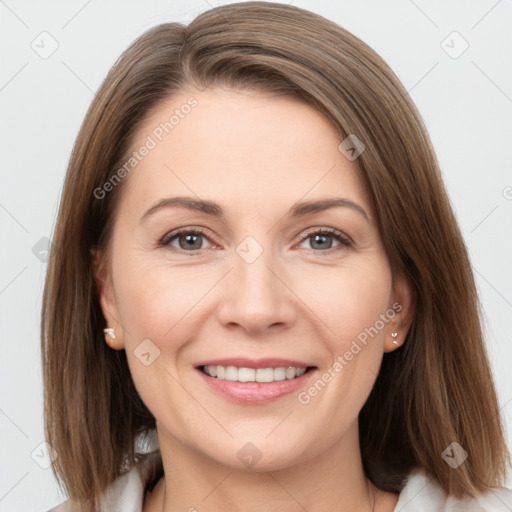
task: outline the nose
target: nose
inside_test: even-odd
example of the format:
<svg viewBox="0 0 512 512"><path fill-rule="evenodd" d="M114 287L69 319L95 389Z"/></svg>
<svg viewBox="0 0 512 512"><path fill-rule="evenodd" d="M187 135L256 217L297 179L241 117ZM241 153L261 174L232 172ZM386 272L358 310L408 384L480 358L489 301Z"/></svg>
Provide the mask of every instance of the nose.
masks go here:
<svg viewBox="0 0 512 512"><path fill-rule="evenodd" d="M278 257L269 249L265 248L261 254L253 261L245 258L243 252L233 252L233 267L227 276L223 288L223 292L217 312L218 319L226 328L233 329L237 327L244 330L246 335L255 336L290 327L295 320L297 313L297 299L287 284L287 274L284 265L280 264Z"/></svg>

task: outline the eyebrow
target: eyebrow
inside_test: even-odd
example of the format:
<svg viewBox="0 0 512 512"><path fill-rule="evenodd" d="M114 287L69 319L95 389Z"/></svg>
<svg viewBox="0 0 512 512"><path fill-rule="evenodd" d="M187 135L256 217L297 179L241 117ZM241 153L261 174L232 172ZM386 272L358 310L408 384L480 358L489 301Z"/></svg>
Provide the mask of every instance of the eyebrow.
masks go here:
<svg viewBox="0 0 512 512"><path fill-rule="evenodd" d="M180 207L199 212L223 219L226 217L221 206L214 201L197 199L192 197L180 196L167 198L161 199L148 209L141 218L141 222L159 210L172 207ZM366 211L362 206L355 202L345 198L329 198L295 203L286 214L290 217L299 217L324 211L333 208L338 207L342 208L347 207L357 212L370 222L370 218Z"/></svg>

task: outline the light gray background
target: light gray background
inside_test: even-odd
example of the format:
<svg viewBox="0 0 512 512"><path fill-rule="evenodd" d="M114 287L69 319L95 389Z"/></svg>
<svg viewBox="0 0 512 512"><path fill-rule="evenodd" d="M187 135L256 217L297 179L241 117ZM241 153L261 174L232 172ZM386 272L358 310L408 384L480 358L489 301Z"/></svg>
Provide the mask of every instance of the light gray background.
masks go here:
<svg viewBox="0 0 512 512"><path fill-rule="evenodd" d="M45 460L43 429L39 328L40 305L46 265L32 250L42 237L51 238L61 188L72 145L87 108L106 73L123 50L146 29L165 21L189 22L198 13L225 2L187 1L87 1L47 2L0 0L0 32L1 46L0 89L2 186L0 190L0 217L2 232L0 291L2 325L0 421L1 443L0 511L44 511L62 501L51 471L40 466ZM502 415L512 440L512 348L510 330L512 315L512 278L510 269L512 250L512 179L510 149L512 142L512 2L504 0L443 2L422 0L370 1L293 1L294 5L320 13L351 31L379 52L402 80L422 114L432 138L454 208L468 246L486 316L487 341L499 393ZM59 46L49 58L42 58L30 45L49 52L53 38ZM456 30L470 47L457 57L464 41L451 33Z"/></svg>

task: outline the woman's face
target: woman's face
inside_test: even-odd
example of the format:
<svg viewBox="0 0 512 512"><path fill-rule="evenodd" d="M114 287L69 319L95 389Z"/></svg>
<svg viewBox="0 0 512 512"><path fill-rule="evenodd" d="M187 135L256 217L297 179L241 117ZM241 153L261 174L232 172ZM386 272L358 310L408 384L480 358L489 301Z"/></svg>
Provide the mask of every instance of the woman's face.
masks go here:
<svg viewBox="0 0 512 512"><path fill-rule="evenodd" d="M374 213L355 164L339 148L342 139L318 112L298 100L214 88L203 91L183 92L161 103L145 121L133 143L134 154L116 214L108 268L98 275L103 310L109 326L115 328L117 338L108 342L115 349L124 348L136 388L157 421L160 443L175 443L226 466L262 470L286 468L349 442L357 450L357 417L372 388L384 353L401 345L408 327L405 320L409 302L406 286L392 280L390 267L379 236ZM337 206L326 207L325 201L338 201ZM397 344L393 344L392 331L398 331Z"/></svg>

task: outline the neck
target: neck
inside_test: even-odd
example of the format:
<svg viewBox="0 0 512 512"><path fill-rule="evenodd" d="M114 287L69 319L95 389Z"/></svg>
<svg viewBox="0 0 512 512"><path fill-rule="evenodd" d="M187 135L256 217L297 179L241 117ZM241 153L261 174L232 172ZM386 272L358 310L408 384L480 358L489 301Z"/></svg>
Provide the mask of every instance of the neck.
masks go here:
<svg viewBox="0 0 512 512"><path fill-rule="evenodd" d="M273 471L238 470L224 465L184 445L158 425L158 435L164 470L164 476L146 499L144 511L167 512L184 511L227 512L243 510L247 512L265 511L294 512L301 509L311 512L329 510L338 512L378 510L377 503L383 494L370 484L364 473L360 455L357 422L340 439L323 452L305 460L300 460L294 466ZM396 503L397 496L392 495L385 500L389 507Z"/></svg>

